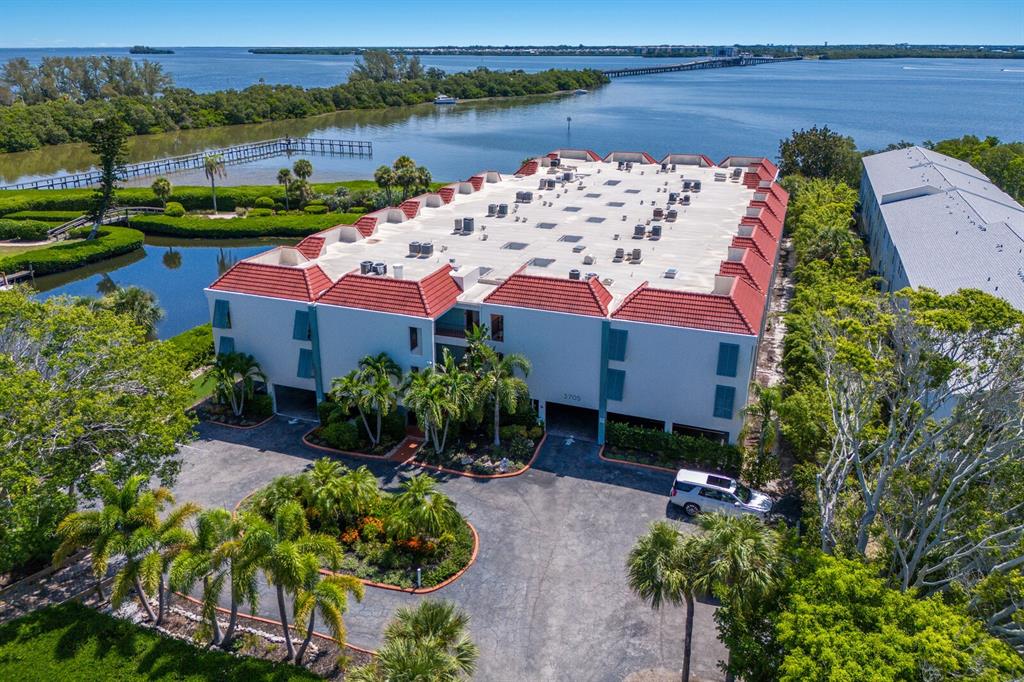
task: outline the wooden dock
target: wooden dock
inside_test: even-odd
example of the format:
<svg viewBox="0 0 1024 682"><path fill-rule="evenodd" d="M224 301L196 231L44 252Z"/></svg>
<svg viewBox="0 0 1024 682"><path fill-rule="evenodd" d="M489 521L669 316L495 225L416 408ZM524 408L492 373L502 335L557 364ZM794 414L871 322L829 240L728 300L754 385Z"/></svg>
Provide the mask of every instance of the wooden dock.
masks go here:
<svg viewBox="0 0 1024 682"><path fill-rule="evenodd" d="M119 207L107 210L100 222L101 225L117 224L122 222L127 223L131 216L143 214L163 214L164 209L157 207ZM63 240L71 230L93 224L93 220L86 215L83 215L49 230L47 235L50 240Z"/></svg>
<svg viewBox="0 0 1024 682"><path fill-rule="evenodd" d="M713 58L678 64L637 67L604 71L604 75L611 78L646 75L673 72L692 71L717 68L737 67L802 60L801 56L775 58L771 57L739 56L741 57Z"/></svg>
<svg viewBox="0 0 1024 682"><path fill-rule="evenodd" d="M240 164L280 156L289 156L295 154L329 156L372 157L372 143L367 141L285 137L223 148L209 150L126 165L123 170L122 180L141 177L156 176L186 170L202 169L206 158L212 155L220 155L226 164ZM61 189L89 187L98 183L100 175L97 170L69 175L52 176L22 183L0 186L0 190L39 189Z"/></svg>

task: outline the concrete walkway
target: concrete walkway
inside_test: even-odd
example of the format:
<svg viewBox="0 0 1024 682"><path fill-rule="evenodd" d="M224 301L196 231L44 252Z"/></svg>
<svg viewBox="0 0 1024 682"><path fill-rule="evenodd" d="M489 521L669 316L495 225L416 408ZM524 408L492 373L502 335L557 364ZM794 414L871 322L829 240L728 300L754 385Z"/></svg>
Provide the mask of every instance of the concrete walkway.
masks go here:
<svg viewBox="0 0 1024 682"><path fill-rule="evenodd" d="M485 481L437 474L439 484L480 532L480 550L477 562L455 583L427 597L369 588L362 604L352 604L345 617L350 643L370 648L380 645L382 629L396 608L430 598L452 599L471 615L471 636L481 649L478 680L621 680L638 671L662 672L668 680L681 667L683 608L668 607L656 613L629 592L623 564L633 543L652 521L672 515L665 502L672 475L609 464L598 459L596 444L549 437L533 468L520 477ZM249 432L205 424L200 426L201 439L183 449L184 464L175 490L178 500L231 507L248 493L280 475L299 472L324 454L301 445L300 436L310 426L277 420ZM717 637L712 605L697 603L692 668L697 679L722 680L716 664L726 654ZM417 470L397 469L391 464L339 458L351 466L366 464L380 477L383 487L392 488ZM276 618L276 597L265 585L259 615ZM693 527L678 520L684 532Z"/></svg>

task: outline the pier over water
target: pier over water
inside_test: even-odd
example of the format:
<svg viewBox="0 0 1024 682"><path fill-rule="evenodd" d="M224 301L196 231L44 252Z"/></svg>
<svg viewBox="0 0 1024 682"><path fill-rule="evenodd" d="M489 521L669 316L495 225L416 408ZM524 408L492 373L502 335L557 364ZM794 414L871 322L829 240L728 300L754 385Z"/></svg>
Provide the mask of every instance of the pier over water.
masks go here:
<svg viewBox="0 0 1024 682"><path fill-rule="evenodd" d="M706 69L748 66L802 60L800 56L774 58L770 57L740 56L738 57L713 58L684 63L658 66L645 66L603 71L604 75L611 78L645 75L671 72L692 71Z"/></svg>

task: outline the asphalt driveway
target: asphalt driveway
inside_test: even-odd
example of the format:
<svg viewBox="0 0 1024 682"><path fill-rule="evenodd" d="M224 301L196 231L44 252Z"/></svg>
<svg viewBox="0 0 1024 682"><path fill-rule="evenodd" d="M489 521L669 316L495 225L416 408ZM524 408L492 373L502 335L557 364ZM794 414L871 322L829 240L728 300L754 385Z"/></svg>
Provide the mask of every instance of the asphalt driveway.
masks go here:
<svg viewBox="0 0 1024 682"><path fill-rule="evenodd" d="M676 672L681 667L683 608L668 607L656 613L631 594L626 584L624 563L630 547L651 521L667 518L666 494L672 475L602 462L595 444L550 436L532 470L512 479L480 480L437 474L441 486L480 533L478 561L455 583L427 597L369 588L362 604L352 604L345 618L350 643L371 648L380 644L383 627L397 607L431 597L454 600L471 615L471 635L481 650L477 679L498 681L545 680L622 680L640 670ZM278 419L253 431L238 431L215 425L201 425L200 440L183 448L184 464L175 490L178 500L231 507L248 493L279 475L298 472L323 454L301 445L299 435L310 426ZM716 664L726 653L717 638L712 605L697 603L692 670L701 680L723 679ZM417 471L388 464L341 458L348 465L368 464L388 488ZM275 617L275 597L265 588L260 615ZM693 527L679 520L684 532Z"/></svg>

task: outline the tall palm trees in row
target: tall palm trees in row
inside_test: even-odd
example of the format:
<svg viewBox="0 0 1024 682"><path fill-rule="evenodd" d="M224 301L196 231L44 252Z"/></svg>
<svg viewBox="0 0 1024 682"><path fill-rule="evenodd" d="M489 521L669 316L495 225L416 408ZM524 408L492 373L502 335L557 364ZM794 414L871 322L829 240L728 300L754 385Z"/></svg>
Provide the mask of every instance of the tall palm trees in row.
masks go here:
<svg viewBox="0 0 1024 682"><path fill-rule="evenodd" d="M665 521L654 522L647 533L639 538L629 555L627 562L628 581L632 590L655 610L667 603L687 605L684 635L683 682L688 682L690 674L695 594L714 594L738 615L750 610L751 606L771 593L779 581L784 568L780 534L755 517L747 515L736 517L716 513L700 515L698 522L703 532L698 534L682 534L672 523Z"/></svg>
<svg viewBox="0 0 1024 682"><path fill-rule="evenodd" d="M470 342L463 363L458 363L446 349L440 362L403 377L399 366L385 353L365 357L359 362L360 368L334 380L330 396L344 409L357 411L372 445L377 445L381 441L383 419L395 409L400 401L408 409L414 412L426 437L436 452L444 452L450 428L473 415L477 419L489 402L493 411L494 446L500 446L500 421L502 409L512 414L528 396L528 387L519 374L527 376L532 366L524 356L517 354L501 355L487 344L488 336L485 328L478 327L466 336ZM375 427L371 427L368 414L375 416Z"/></svg>
<svg viewBox="0 0 1024 682"><path fill-rule="evenodd" d="M374 180L384 193L389 204L394 204L404 200L418 191L424 191L428 189L432 180L429 170L422 166L417 166L409 156L402 155L393 162L392 166L382 165L374 172ZM396 197L392 190L396 186L402 189L401 198Z"/></svg>
<svg viewBox="0 0 1024 682"><path fill-rule="evenodd" d="M257 382L266 382L266 377L259 364L251 354L231 352L218 354L212 371L216 384L215 392L218 400L222 403L230 406L235 417L241 417L245 408L245 401L253 398Z"/></svg>

